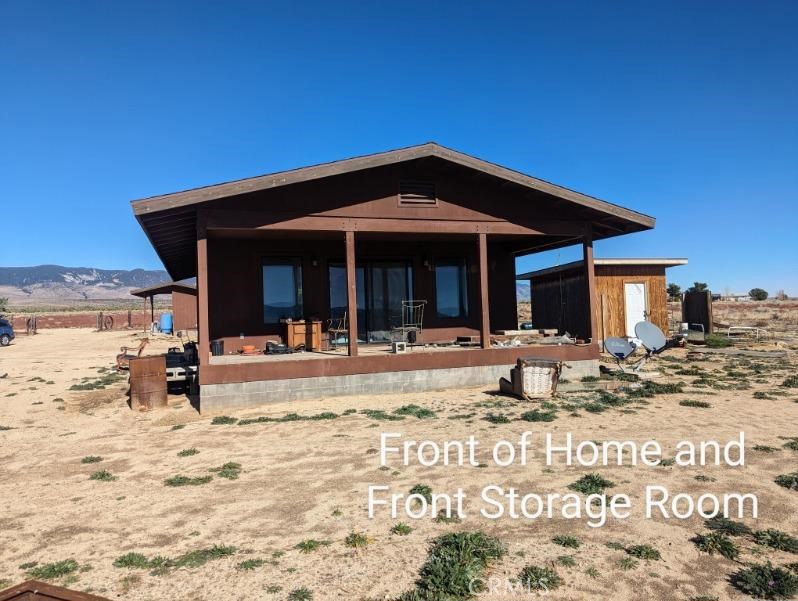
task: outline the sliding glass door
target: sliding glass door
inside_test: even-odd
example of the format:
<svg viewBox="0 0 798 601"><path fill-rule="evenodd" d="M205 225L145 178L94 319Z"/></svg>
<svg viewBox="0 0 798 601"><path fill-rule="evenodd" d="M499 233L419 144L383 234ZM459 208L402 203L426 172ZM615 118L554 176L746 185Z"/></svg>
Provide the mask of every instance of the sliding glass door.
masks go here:
<svg viewBox="0 0 798 601"><path fill-rule="evenodd" d="M357 265L356 275L359 338L372 343L389 341L392 327L401 325L402 301L412 299L412 266L411 261L366 261ZM330 301L331 315L336 318L346 312L347 298L346 272L344 263L329 263L330 287Z"/></svg>

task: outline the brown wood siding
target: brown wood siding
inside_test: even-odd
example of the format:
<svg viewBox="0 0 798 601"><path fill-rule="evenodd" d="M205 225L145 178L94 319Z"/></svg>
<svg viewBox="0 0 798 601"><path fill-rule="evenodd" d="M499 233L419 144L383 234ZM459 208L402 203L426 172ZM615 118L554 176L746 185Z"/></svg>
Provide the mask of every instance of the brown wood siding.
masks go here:
<svg viewBox="0 0 798 601"><path fill-rule="evenodd" d="M646 284L647 298L647 310L649 314L649 320L666 333L668 329L665 268L661 266L620 266L605 265L596 267L598 304L597 309L597 318L599 337L605 337L616 336L621 337L626 336L624 285L628 283L642 282Z"/></svg>
<svg viewBox="0 0 798 601"><path fill-rule="evenodd" d="M175 290L172 294L172 299L174 324L173 325L175 331L182 330L197 329L197 297L196 293L188 293Z"/></svg>
<svg viewBox="0 0 798 601"><path fill-rule="evenodd" d="M602 339L613 336L626 337L624 283L641 282L646 283L649 320L666 332L668 328L665 269L661 266L628 265L595 265L597 304L596 310L597 336ZM536 328L557 328L561 332L568 331L573 334L585 335L588 325L584 311L587 304L586 289L583 270L581 268L561 273L552 274L531 280L532 320Z"/></svg>

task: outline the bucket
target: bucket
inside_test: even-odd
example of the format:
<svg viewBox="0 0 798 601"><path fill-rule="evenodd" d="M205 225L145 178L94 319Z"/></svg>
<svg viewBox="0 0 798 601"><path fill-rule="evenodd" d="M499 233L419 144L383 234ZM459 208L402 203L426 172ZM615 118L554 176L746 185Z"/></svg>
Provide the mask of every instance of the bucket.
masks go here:
<svg viewBox="0 0 798 601"><path fill-rule="evenodd" d="M224 340L212 340L211 343L211 352L212 356L220 356L224 355Z"/></svg>
<svg viewBox="0 0 798 601"><path fill-rule="evenodd" d="M171 334L173 329L173 317L171 313L163 313L160 317L160 328L161 332L167 334Z"/></svg>

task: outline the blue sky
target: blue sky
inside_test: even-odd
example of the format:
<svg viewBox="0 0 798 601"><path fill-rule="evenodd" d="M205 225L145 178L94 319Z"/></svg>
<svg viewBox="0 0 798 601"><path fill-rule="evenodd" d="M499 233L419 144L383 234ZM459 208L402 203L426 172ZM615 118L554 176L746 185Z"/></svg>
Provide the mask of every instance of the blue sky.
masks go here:
<svg viewBox="0 0 798 601"><path fill-rule="evenodd" d="M699 279L717 290L745 291L754 286L798 295L798 207L798 2L618 2L508 3L444 2L360 3L46 2L0 1L0 199L4 224L0 265L60 264L109 268L160 267L159 261L130 213L131 199L434 140L457 149L657 217L657 230L597 243L597 256L686 256L691 264L670 270L669 279L684 285ZM519 269L538 267L540 260L524 259Z"/></svg>

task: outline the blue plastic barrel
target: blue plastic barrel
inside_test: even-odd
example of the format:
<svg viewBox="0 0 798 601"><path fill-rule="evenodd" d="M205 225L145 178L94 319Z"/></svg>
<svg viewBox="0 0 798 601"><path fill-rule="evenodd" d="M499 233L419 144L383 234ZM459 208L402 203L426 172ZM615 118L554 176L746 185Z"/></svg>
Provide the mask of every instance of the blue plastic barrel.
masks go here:
<svg viewBox="0 0 798 601"><path fill-rule="evenodd" d="M162 333L171 334L173 329L173 317L171 313L163 313L160 317L160 328Z"/></svg>

